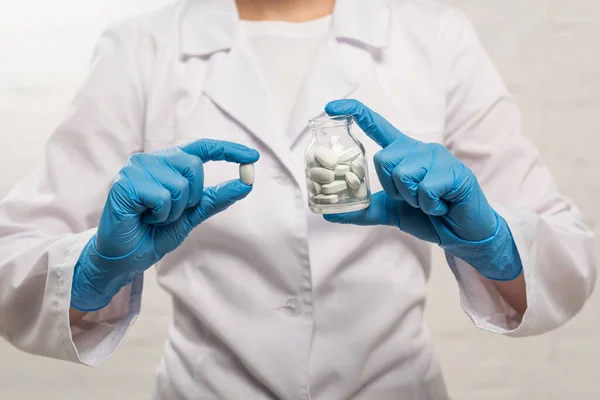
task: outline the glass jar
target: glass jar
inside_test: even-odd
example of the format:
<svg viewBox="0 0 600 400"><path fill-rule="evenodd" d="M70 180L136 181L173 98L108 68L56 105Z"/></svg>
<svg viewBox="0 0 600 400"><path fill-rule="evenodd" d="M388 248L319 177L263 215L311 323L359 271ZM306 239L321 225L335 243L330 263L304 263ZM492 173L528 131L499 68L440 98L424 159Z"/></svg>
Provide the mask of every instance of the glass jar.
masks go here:
<svg viewBox="0 0 600 400"><path fill-rule="evenodd" d="M367 161L364 146L351 134L351 127L354 122L352 115L325 117L310 119L309 124L313 134L313 138L305 153L305 171L308 194L309 207L312 212L322 214L333 214L360 210L366 208L370 205L371 194L369 185Z"/></svg>

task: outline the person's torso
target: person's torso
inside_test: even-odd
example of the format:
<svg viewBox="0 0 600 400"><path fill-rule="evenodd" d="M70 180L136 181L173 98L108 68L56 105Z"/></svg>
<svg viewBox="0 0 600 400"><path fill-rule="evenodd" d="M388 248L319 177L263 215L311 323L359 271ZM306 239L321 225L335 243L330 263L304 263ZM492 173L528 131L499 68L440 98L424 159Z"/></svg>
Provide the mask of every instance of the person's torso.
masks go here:
<svg viewBox="0 0 600 400"><path fill-rule="evenodd" d="M257 75L267 93L268 101L266 106L270 112L270 121L276 131L285 134L291 116L305 77L321 48L325 43L331 31L331 15L305 22L265 21L240 21L240 33L249 49L248 55L255 63Z"/></svg>
<svg viewBox="0 0 600 400"><path fill-rule="evenodd" d="M329 35L307 73L290 116L287 132L278 129L248 44L240 34L231 38L231 49L195 53L183 26L202 11L185 9L204 6L192 1L163 10L154 57L153 74L146 95L145 151L156 151L200 138L234 141L257 149L260 154L253 191L247 198L199 226L181 246L157 265L160 283L174 298L174 320L157 380L155 399L396 399L435 400L446 398L441 374L431 348L429 333L423 323L425 286L430 266L430 246L390 227L361 227L331 224L308 210L304 177L304 152L311 138L307 119L322 114L326 102L341 98L356 98L377 111L406 133L423 141L442 142L445 119L445 94L441 75L437 68L436 39L434 33L419 34L414 27L389 19L387 46L377 47L378 42L386 42L375 34L365 34L365 43ZM237 178L237 166L223 162L205 165L206 185ZM380 149L361 130L354 130L371 158ZM370 183L373 193L382 190L370 161ZM370 7L388 7L393 14L399 11L377 0ZM337 10L333 21L343 16ZM202 42L205 35L193 39Z"/></svg>

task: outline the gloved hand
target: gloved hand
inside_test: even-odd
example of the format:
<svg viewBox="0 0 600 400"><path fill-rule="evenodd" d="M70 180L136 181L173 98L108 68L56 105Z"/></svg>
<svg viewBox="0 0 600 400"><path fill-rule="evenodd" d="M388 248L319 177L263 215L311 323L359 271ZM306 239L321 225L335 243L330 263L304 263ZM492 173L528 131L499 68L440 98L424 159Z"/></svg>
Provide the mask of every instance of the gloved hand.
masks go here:
<svg viewBox="0 0 600 400"><path fill-rule="evenodd" d="M121 170L109 193L96 233L84 249L75 267L71 297L71 306L82 311L93 311L105 307L122 287L130 282L135 275L143 273L168 253L177 248L197 225L248 195L252 188L238 180L233 180L217 186L204 188L203 162L222 160L238 163L255 163L259 157L258 152L239 144L215 140L201 139L183 146L148 154L134 154L126 166Z"/></svg>
<svg viewBox="0 0 600 400"><path fill-rule="evenodd" d="M370 207L357 212L325 215L327 221L363 225L388 225L395 226L420 239L438 244L448 252L472 265L485 277L494 280L512 280L518 277L522 270L521 261L506 221L495 212L489 204L474 174L443 145L424 143L406 136L379 115L356 100L340 100L329 103L325 109L330 116L351 114L365 133L384 149L374 155L374 163L377 175L384 190L373 195Z"/></svg>

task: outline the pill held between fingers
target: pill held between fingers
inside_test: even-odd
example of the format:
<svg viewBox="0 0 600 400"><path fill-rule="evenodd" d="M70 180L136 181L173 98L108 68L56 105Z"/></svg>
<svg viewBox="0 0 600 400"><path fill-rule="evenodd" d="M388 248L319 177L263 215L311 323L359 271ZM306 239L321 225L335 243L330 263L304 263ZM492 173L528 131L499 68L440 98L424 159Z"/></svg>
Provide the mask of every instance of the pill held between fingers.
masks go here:
<svg viewBox="0 0 600 400"><path fill-rule="evenodd" d="M333 194L341 192L347 189L349 187L348 186L345 180L337 180L335 181L321 186L321 190L323 194Z"/></svg>
<svg viewBox="0 0 600 400"><path fill-rule="evenodd" d="M319 183L311 181L309 181L308 186L309 192L314 195L320 194L321 192L321 186Z"/></svg>
<svg viewBox="0 0 600 400"><path fill-rule="evenodd" d="M315 204L334 204L338 202L339 200L338 195L334 194L328 195L321 194L314 196L312 199Z"/></svg>
<svg viewBox="0 0 600 400"><path fill-rule="evenodd" d="M334 169L334 173L336 177L342 177L346 175L350 170L350 166L348 165L340 164Z"/></svg>
<svg viewBox="0 0 600 400"><path fill-rule="evenodd" d="M339 156L339 163L345 164L349 164L349 163L360 155L362 154L361 150L358 146L353 146L343 151Z"/></svg>
<svg viewBox="0 0 600 400"><path fill-rule="evenodd" d="M358 189L361 183L361 179L353 172L350 172L345 175L345 180L350 188L354 190Z"/></svg>
<svg viewBox="0 0 600 400"><path fill-rule="evenodd" d="M335 175L333 171L321 167L317 167L310 170L310 179L318 183L326 184L334 181Z"/></svg>
<svg viewBox="0 0 600 400"><path fill-rule="evenodd" d="M364 182L362 182L357 190L354 191L354 194L356 198L360 198L361 199L367 197L367 192L366 183Z"/></svg>
<svg viewBox="0 0 600 400"><path fill-rule="evenodd" d="M333 170L338 164L338 157L333 151L328 148L323 146L318 146L320 147L315 148L315 157L319 164L325 168Z"/></svg>
<svg viewBox="0 0 600 400"><path fill-rule="evenodd" d="M255 180L255 171L254 164L240 164L239 169L239 174L241 181L247 185L253 185L253 184Z"/></svg>
<svg viewBox="0 0 600 400"><path fill-rule="evenodd" d="M356 159L351 162L351 168L352 172L358 176L358 178L363 179L365 176L365 172L364 161L363 157L361 157Z"/></svg>

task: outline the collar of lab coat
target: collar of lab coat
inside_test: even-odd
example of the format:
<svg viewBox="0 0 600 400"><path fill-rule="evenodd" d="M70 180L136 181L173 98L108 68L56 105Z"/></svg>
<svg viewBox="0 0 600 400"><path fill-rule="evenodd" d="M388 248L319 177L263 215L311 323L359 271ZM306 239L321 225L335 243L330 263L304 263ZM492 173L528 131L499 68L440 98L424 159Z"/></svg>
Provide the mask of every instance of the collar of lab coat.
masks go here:
<svg viewBox="0 0 600 400"><path fill-rule="evenodd" d="M323 114L323 106L329 101L346 97L355 91L360 84L353 72L352 65L344 61L337 41L343 41L371 49L381 49L388 45L391 14L387 0L337 0L333 16L332 40L327 40L307 74L292 113L286 135L278 132L272 124L268 108L261 106L268 103L268 96L251 55L238 34L239 18L235 0L186 0L181 28L181 51L182 59L193 57L207 57L227 49L228 54L205 80L203 91L208 97L231 117L243 126L270 151L299 186L303 184L303 169L297 169L292 161L291 147L301 138L307 127L308 118Z"/></svg>
<svg viewBox="0 0 600 400"><path fill-rule="evenodd" d="M203 56L214 52L231 48L238 33L239 21L239 14L234 0L187 0L184 8L181 26L181 53L186 56ZM389 5L386 0L337 0L333 15L333 33L337 38L352 40L374 48L386 48L389 42L390 14Z"/></svg>

